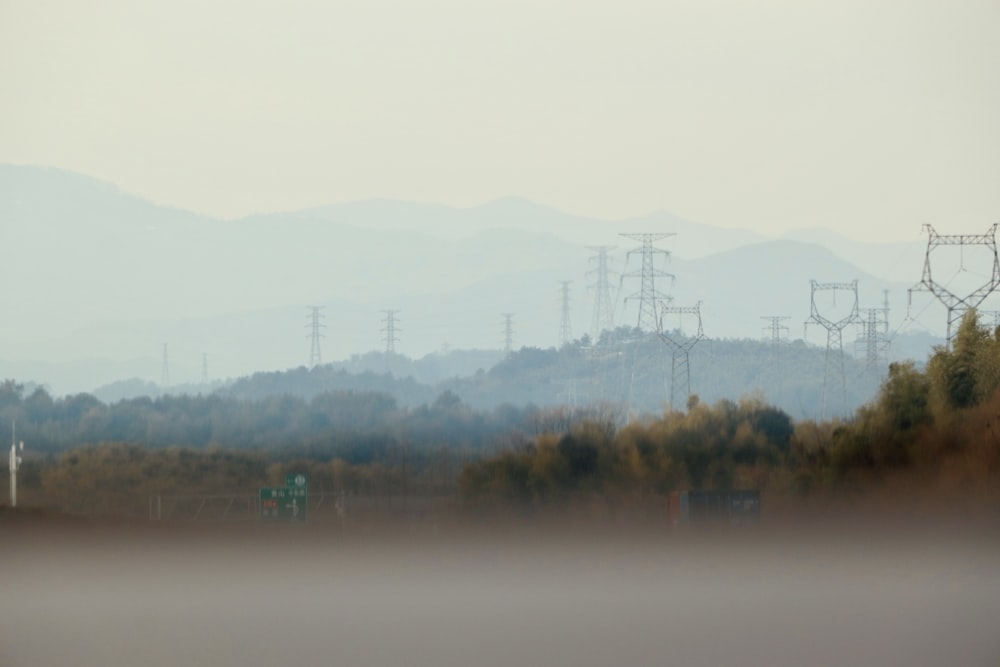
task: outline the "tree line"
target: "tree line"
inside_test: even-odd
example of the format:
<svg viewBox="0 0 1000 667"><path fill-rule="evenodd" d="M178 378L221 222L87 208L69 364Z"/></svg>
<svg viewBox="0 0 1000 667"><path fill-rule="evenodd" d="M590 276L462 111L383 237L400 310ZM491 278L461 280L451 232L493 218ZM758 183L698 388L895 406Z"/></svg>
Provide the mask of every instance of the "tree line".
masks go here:
<svg viewBox="0 0 1000 667"><path fill-rule="evenodd" d="M872 491L895 489L920 504L943 493L973 501L1000 502L1000 328L992 332L980 325L975 311L968 311L950 347L935 347L924 371L911 362L892 363L875 399L849 418L823 422L808 420L793 422L787 414L752 396L736 402L723 399L710 406L692 396L685 412L668 410L661 416L615 430L591 423L578 424L561 434L548 434L494 457L468 463L458 483L463 501L471 507L531 510L557 505L597 503L606 509L624 505L641 505L645 497L660 498L669 490L690 488L712 490L758 489L775 500L793 503Z"/></svg>
<svg viewBox="0 0 1000 667"><path fill-rule="evenodd" d="M547 507L597 503L612 509L641 506L675 489L759 489L769 497L798 502L895 484L913 494L945 492L997 499L1000 488L1000 338L969 311L950 346L935 348L924 369L909 361L892 364L874 400L846 418L829 421L796 420L758 395L707 404L693 395L683 410L668 408L658 415L633 416L626 425L619 405L595 403L584 409L504 405L493 410L473 410L448 390L417 408L400 408L392 397L376 392L327 391L308 399L287 395L249 401L217 395L133 399L106 405L86 394L55 399L38 387L29 392L11 379L0 384L0 419L17 422L18 438L27 441L30 455L21 472L22 497L73 511L106 511L151 494L254 492L259 486L278 485L287 471L306 471L314 489L369 494L454 495L466 508L530 510Z"/></svg>
<svg viewBox="0 0 1000 667"><path fill-rule="evenodd" d="M322 459L339 458L352 463L367 463L379 459L387 450L402 445L414 450L444 446L475 451L502 443L514 433L531 428L541 410L532 406L503 406L491 411L476 411L463 404L457 396L445 390L431 402L412 408L400 408L390 395L372 391L336 391L321 393L310 399L289 395L273 395L253 401L218 395L141 397L106 405L87 393L54 399L41 387L24 396L24 387L11 379L0 384L0 420L6 424L16 423L17 435L36 453L55 454L80 445L113 442L140 444L152 448L181 446L197 450L211 447L250 451L267 451L271 458L309 457Z"/></svg>

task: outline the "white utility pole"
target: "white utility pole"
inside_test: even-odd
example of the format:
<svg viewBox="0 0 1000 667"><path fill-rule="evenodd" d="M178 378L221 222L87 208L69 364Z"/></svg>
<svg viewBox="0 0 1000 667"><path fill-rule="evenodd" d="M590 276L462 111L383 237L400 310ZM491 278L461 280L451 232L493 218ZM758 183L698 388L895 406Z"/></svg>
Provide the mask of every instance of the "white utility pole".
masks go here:
<svg viewBox="0 0 1000 667"><path fill-rule="evenodd" d="M10 471L10 484L11 504L12 508L17 506L17 471L22 459L17 453L18 449L16 442L15 422L12 420L12 443L10 451L9 467ZM23 451L24 443L20 442L20 450Z"/></svg>

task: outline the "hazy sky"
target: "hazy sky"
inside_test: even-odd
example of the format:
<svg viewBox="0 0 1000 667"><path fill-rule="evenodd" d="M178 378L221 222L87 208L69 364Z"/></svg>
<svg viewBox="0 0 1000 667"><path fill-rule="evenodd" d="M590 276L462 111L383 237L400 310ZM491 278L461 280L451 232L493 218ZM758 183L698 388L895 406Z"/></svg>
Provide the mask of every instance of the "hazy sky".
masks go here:
<svg viewBox="0 0 1000 667"><path fill-rule="evenodd" d="M1000 4L996 0L680 1L415 0L121 1L0 0L0 162L48 165L81 171L161 203L225 217L379 197L467 206L514 194L571 212L615 219L664 209L699 222L777 233L790 228L827 226L859 239L921 238L920 223L931 222L941 231L981 231L1000 218Z"/></svg>

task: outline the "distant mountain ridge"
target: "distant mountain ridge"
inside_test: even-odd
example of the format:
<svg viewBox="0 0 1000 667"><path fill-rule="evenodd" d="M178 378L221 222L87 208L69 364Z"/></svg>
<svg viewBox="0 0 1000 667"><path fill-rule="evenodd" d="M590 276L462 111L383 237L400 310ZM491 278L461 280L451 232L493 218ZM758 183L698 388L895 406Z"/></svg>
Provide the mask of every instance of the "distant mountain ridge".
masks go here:
<svg viewBox="0 0 1000 667"><path fill-rule="evenodd" d="M909 331L943 329L943 319L926 306L924 320L904 322L905 291L919 280L923 244L863 244L823 231L824 247L806 241L819 233L807 230L775 240L747 230L723 229L684 220L663 212L628 220L608 221L571 215L513 197L466 209L383 200L338 204L307 210L220 220L154 204L90 177L57 169L0 165L0 244L6 256L0 267L0 307L14 325L0 328L0 374L17 376L26 368L51 368L50 377L23 378L51 384L56 391L85 390L114 379L94 370L101 379L87 387L83 363L129 366L141 378L155 381L160 377L163 343L167 344L172 377L178 382L197 382L204 354L214 379L302 365L308 357L306 305L324 305L323 358L332 361L383 347L382 310L399 309L397 351L416 358L439 349L499 349L503 343L501 312L515 313L515 346L556 346L560 326L559 281L571 280L571 327L575 338L591 329L594 278L588 245L613 245L612 266L618 324L638 319L633 301L626 308L621 298L640 289L638 280L619 276L639 269L636 255L626 264L626 253L637 245L621 233L658 232L673 234L657 245L672 254L664 269L677 276L676 284L660 286L679 304L702 302L706 335L717 337L759 338L762 315L788 315L789 337L799 338L810 307L809 280L860 281L861 307L877 307L888 289L893 309L891 328ZM820 332L809 336L810 342L825 344ZM75 364L73 374L57 370Z"/></svg>

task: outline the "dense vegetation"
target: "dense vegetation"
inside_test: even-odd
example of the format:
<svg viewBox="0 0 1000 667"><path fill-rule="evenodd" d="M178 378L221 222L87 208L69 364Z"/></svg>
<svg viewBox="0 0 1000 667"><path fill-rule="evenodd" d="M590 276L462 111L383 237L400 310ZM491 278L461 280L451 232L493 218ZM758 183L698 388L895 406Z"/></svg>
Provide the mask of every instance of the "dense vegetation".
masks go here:
<svg viewBox="0 0 1000 667"><path fill-rule="evenodd" d="M9 424L16 421L18 437L28 442L33 452L56 453L84 443L119 442L140 444L153 448L176 446L202 449L213 446L227 449L263 451L276 458L300 456L328 459L335 456L353 463L367 463L381 457L389 448L406 445L414 449L445 446L476 450L505 440L513 432L538 420L538 410L530 406L519 408L508 406L489 412L473 411L447 391L428 403L412 409L399 408L393 398L378 392L339 391L322 393L309 400L289 395L274 395L260 400L246 401L220 395L143 397L106 405L86 393L54 400L40 387L22 399L23 387L9 380L0 385L0 419Z"/></svg>
<svg viewBox="0 0 1000 667"><path fill-rule="evenodd" d="M792 423L786 414L750 397L737 403L722 399L709 408L693 397L686 412L670 411L661 417L616 430L591 422L574 425L566 433L546 435L491 459L470 463L463 472L459 485L465 501L473 506L533 509L557 503L601 504L607 507L638 503L677 488L731 489L757 488L774 498L796 503L814 497L833 497L863 491L894 489L913 496L915 507L944 492L995 503L1000 497L1000 331L991 334L979 326L974 310L969 311L950 349L936 348L924 372L909 362L892 364L876 400L845 421Z"/></svg>
<svg viewBox="0 0 1000 667"><path fill-rule="evenodd" d="M585 409L504 406L490 411L474 410L448 390L415 408L399 407L394 399L377 391L322 391L309 399L285 394L247 400L224 395L139 398L106 405L87 394L54 399L39 387L29 392L11 379L0 384L0 420L17 422L17 436L31 444L20 478L23 499L77 511L137 511L151 494L254 493L258 487L279 484L288 471L308 472L312 489L366 495L453 496L469 508L529 511L544 507L596 504L613 511L658 502L668 490L683 488L723 489L754 488L790 503L891 487L922 495L949 492L996 501L1000 487L1000 338L979 325L974 311L963 322L950 349L936 347L924 370L909 362L893 363L875 399L847 419L828 421L796 420L758 395L704 402L693 394L683 410L668 408L657 415L627 417L617 404L594 401ZM520 364L544 374L555 352L524 351L488 373L498 379L517 378Z"/></svg>

